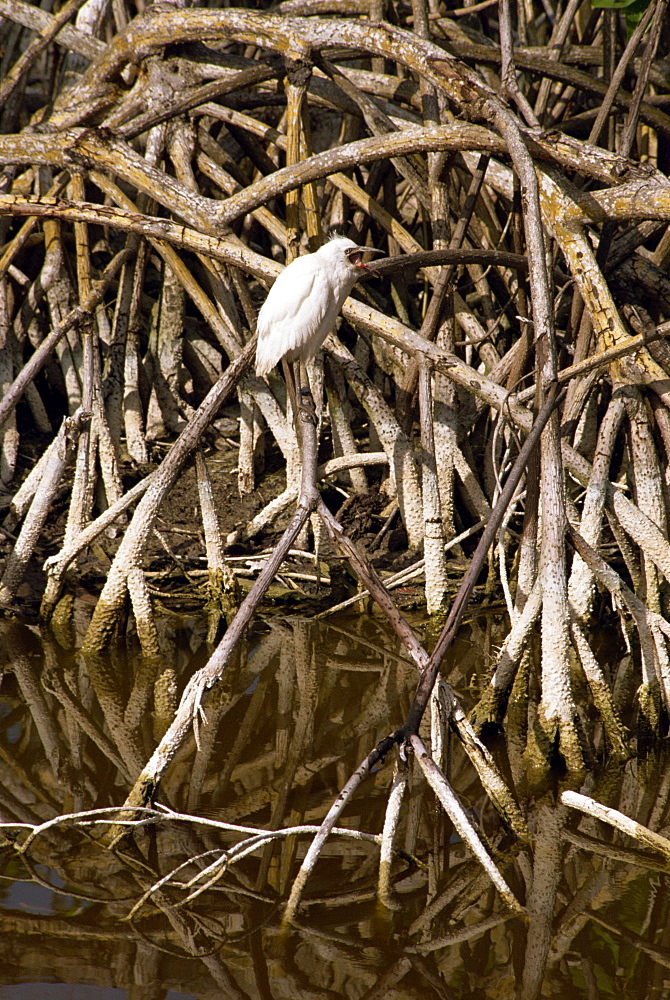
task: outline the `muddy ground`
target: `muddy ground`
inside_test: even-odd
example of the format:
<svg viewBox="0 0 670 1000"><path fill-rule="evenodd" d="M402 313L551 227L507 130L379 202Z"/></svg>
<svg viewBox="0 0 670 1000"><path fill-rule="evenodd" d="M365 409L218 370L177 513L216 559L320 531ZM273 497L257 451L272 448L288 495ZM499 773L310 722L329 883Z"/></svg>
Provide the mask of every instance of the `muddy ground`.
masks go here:
<svg viewBox="0 0 670 1000"><path fill-rule="evenodd" d="M147 579L157 607L192 614L203 610L207 599L206 584L207 565L194 468L191 462L177 481L159 513L145 563ZM241 497L238 488L238 406L226 407L205 439L205 455L209 469L223 539L245 524L285 488L285 466L276 445L267 449L254 491ZM367 496L352 494L347 498L336 482L321 489L327 504L338 517L348 534L367 552L382 575L402 569L421 556L407 551L407 536L397 514L388 522L388 497L372 482ZM358 582L324 535L320 545L320 583L302 577L315 576L314 559L292 557L285 576L274 584L264 602L265 609L280 608L307 613L321 612L358 591ZM45 583L44 561L59 551L65 530L71 479L64 480L19 591L19 617L36 620ZM69 582L77 600L93 607L118 549L127 520L122 519L101 535L81 557ZM260 554L274 546L293 511L291 507L271 529L251 539L225 546L243 593L258 572ZM163 439L153 444L150 463L139 467L126 457L121 463L123 485L126 490L157 468L171 444ZM16 489L49 443L35 432L22 436L23 448ZM422 580L394 591L399 605L413 611L423 604ZM20 527L7 512L0 546L6 558ZM456 588L466 564L462 555L449 561ZM8 509L12 494L4 496L4 507Z"/></svg>

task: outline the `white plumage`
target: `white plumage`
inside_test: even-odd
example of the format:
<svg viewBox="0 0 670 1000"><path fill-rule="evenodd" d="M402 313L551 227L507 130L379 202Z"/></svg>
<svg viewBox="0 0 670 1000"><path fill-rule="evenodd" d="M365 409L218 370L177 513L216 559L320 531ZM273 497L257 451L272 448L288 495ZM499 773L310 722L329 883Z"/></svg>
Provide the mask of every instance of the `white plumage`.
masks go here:
<svg viewBox="0 0 670 1000"><path fill-rule="evenodd" d="M359 246L347 238L336 236L314 253L298 257L281 272L271 289L258 315L257 326L256 375L267 375L284 357L288 361L306 361L315 355L328 334L333 328L338 314L348 294L366 266L363 262L363 254L372 249Z"/></svg>

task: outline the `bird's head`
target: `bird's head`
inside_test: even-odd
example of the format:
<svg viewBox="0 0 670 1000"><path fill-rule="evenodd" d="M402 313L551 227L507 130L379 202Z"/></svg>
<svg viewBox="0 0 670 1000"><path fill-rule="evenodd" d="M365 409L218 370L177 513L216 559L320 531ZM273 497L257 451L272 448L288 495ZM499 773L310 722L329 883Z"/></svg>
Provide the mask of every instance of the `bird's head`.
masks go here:
<svg viewBox="0 0 670 1000"><path fill-rule="evenodd" d="M367 270L367 265L364 261L364 255L367 253L378 254L383 252L374 248L357 245L354 241L344 237L334 237L322 247L320 252L326 255L335 262L344 262L354 268L357 269Z"/></svg>
<svg viewBox="0 0 670 1000"><path fill-rule="evenodd" d="M345 255L349 263L356 267L360 268L367 269L367 265L364 261L364 253L371 253L375 254L383 252L374 248L359 246L355 246L345 250Z"/></svg>

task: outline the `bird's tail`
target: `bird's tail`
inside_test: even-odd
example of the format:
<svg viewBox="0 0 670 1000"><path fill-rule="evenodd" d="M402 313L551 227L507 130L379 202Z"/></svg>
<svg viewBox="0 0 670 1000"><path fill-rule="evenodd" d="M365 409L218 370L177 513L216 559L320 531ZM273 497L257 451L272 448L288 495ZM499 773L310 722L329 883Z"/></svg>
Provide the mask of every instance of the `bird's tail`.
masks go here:
<svg viewBox="0 0 670 1000"><path fill-rule="evenodd" d="M263 339L259 338L256 349L255 366L255 372L257 376L262 377L268 374L274 368L277 363L277 359L268 351L267 344Z"/></svg>

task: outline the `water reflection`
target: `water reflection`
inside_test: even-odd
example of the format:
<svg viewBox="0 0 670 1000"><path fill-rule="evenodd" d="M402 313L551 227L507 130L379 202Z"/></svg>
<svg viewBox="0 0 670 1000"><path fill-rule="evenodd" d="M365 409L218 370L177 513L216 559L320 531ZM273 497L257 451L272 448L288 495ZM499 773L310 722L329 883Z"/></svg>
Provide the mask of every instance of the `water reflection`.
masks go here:
<svg viewBox="0 0 670 1000"><path fill-rule="evenodd" d="M337 822L369 837L331 836L307 886L298 926L287 932L281 925L282 908L311 836L291 836L232 852L249 834L180 819L176 813L262 830L319 824L344 782L373 745L405 716L416 681L414 669L378 620L359 615L334 626L280 618L257 628L207 702L207 724L201 727L199 751L192 737L168 770L157 801L174 815L141 825L111 851L105 843L106 825L49 824L19 853L32 828L65 814L120 805L166 726L185 682L208 656L197 629L167 622L163 637L169 653L161 662L145 662L124 652L89 661L49 637L16 625L3 626L2 644L8 660L0 694L0 808L5 828L0 857L1 999L80 1000L134 997L187 998L405 998L662 997L670 995L666 866L661 858L608 827L557 803L556 790L529 794L518 754L495 747L500 767L516 788L533 836L531 845L519 845L505 832L459 745L449 746L450 780L528 916L513 917L450 826L413 762L391 874L391 895L384 907L377 899L379 846L394 764L390 759L368 779ZM590 775L583 790L661 833L667 832L670 771L665 755ZM484 683L495 631L489 618L466 628L444 671L467 706ZM197 876L215 861L206 889Z"/></svg>

